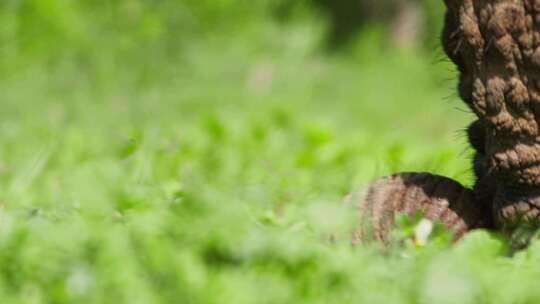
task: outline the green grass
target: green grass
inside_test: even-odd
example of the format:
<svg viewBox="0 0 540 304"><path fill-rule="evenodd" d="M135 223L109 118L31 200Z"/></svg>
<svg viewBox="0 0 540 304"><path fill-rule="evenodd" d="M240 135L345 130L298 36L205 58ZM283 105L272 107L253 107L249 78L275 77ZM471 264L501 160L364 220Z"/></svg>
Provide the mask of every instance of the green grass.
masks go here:
<svg viewBox="0 0 540 304"><path fill-rule="evenodd" d="M453 95L452 73L446 71L448 64L433 64L435 55L402 51L390 51L366 41L350 56L329 56L311 52L309 29L299 27L273 48L252 50L249 43L191 47L186 65L173 66L171 76L147 82L112 73L95 81L68 64L56 69L35 68L6 77L0 84L0 298L2 303L431 303L536 303L540 297L537 284L540 279L540 243L535 242L525 251L508 258L506 243L482 231L471 234L457 245L434 241L419 249L409 244L383 251L375 245L350 247L350 231L357 222L356 210L342 202L345 196L375 178L397 171L428 171L448 176L470 185L472 179L463 129L473 117L455 108L464 108Z"/></svg>

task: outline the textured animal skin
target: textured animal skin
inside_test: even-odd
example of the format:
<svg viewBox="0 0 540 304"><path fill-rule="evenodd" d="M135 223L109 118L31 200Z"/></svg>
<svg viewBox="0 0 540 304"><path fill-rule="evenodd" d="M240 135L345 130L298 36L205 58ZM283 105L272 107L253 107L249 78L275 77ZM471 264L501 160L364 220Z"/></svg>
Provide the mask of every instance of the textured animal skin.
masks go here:
<svg viewBox="0 0 540 304"><path fill-rule="evenodd" d="M467 129L469 141L475 152L473 167L476 179L473 190L468 190L446 178L424 174L401 174L380 180L368 186L368 194L360 202L361 213L371 218L375 239L384 239L391 226L390 214L396 212L410 212L415 208L423 210L428 218L440 220L459 237L469 230L477 228L494 228L507 232L528 225L536 227L540 219L540 0L445 0L447 9L442 37L442 45L447 55L457 67L459 72L459 96L478 117Z"/></svg>
<svg viewBox="0 0 540 304"><path fill-rule="evenodd" d="M363 224L359 232L359 239L375 239L384 242L394 223L394 219L397 213L404 213L412 216L418 208L423 210L426 218L432 220L439 220L459 238L471 229L490 226L489 219L484 215L490 211L483 206L476 204L474 194L471 190L465 188L457 182L445 177L433 175L428 173L402 173L381 179L373 183L365 189L360 200L360 210L366 211L361 214Z"/></svg>

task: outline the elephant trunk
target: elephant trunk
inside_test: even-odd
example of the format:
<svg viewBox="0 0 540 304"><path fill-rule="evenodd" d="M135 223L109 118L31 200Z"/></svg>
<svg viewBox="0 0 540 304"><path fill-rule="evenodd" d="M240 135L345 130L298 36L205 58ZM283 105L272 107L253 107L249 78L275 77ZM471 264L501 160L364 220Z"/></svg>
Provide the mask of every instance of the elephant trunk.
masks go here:
<svg viewBox="0 0 540 304"><path fill-rule="evenodd" d="M471 142L481 138L483 143L473 145L477 152L475 159L475 169L479 168L477 190L482 191L486 179L490 180L493 200L493 212L498 225L505 227L513 227L519 224L536 222L540 217L540 134L539 130L540 116L540 0L485 0L481 1L465 0L458 1L446 0L447 10L442 40L445 51L457 66L460 73L459 94L478 117L482 128L469 135Z"/></svg>

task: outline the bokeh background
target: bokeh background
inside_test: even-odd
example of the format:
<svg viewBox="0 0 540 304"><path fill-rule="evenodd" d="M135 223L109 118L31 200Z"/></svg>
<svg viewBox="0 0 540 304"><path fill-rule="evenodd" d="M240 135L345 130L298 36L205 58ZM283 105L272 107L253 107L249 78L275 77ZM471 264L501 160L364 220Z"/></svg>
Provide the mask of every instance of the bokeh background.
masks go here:
<svg viewBox="0 0 540 304"><path fill-rule="evenodd" d="M538 282L537 245L512 262L503 256L505 243L484 232L473 234L458 246L452 248L444 231L434 236L429 244L420 248L408 242L383 251L374 244L351 248L350 233L358 223L357 212L343 197L375 178L395 171L428 171L448 176L470 185L472 178L463 129L473 117L455 96L455 71L440 49L438 39L443 19L443 1L417 0L175 0L1 0L0 5L0 298L2 303L493 303L533 303L540 295L534 283ZM415 225L401 220L399 236L409 236Z"/></svg>

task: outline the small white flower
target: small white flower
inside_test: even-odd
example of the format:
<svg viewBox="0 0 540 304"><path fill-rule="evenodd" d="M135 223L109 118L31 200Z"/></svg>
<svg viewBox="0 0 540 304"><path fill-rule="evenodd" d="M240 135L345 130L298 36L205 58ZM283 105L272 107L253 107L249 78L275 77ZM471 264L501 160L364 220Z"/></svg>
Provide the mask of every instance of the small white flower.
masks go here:
<svg viewBox="0 0 540 304"><path fill-rule="evenodd" d="M415 228L415 234L414 232L415 240L415 244L418 246L424 246L427 242L429 237L432 232L433 228L433 222L427 219L422 219L417 225Z"/></svg>

